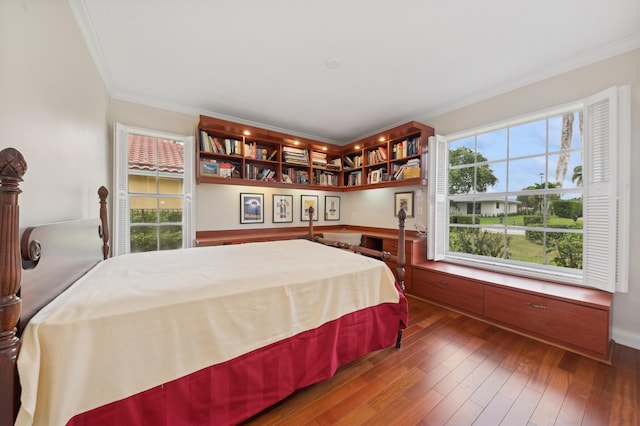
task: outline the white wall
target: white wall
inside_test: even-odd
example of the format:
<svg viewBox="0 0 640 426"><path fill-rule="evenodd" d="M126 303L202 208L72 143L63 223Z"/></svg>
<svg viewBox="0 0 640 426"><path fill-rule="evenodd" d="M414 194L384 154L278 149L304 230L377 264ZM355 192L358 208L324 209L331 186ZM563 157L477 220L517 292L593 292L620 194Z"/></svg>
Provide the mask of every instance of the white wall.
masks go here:
<svg viewBox="0 0 640 426"><path fill-rule="evenodd" d="M632 51L546 80L434 118L420 120L436 129L437 134L445 135L499 121L508 118L581 99L614 85L631 84L631 159L640 159L640 48ZM640 257L640 229L634 222L640 209L640 168L631 166L631 201L630 205L632 222L630 240L630 280L628 293L618 293L614 294L613 315L613 338L619 343L640 349L640 299L640 262L634 261Z"/></svg>
<svg viewBox="0 0 640 426"><path fill-rule="evenodd" d="M246 229L268 227L307 226L309 222L300 220L301 195L318 195L320 213L317 225L340 225L345 224L397 229L398 221L394 214L394 193L414 191L414 211L417 216L406 221L406 230L415 230L415 221L426 224L426 189L417 186L388 188L361 191L345 192L322 191L298 189L257 187L247 186L202 184L198 186L196 198L196 214L197 230ZM265 220L264 224L240 224L240 192L264 194L265 208L264 214ZM284 194L293 195L293 223L272 223L272 194ZM340 221L324 221L325 196L339 196L341 201Z"/></svg>
<svg viewBox="0 0 640 426"><path fill-rule="evenodd" d="M107 133L108 95L66 1L62 0L42 1L0 1L0 149L13 146L24 155L28 166L22 186L23 192L19 199L21 227L47 222L96 217L98 213L97 187L107 182L111 172Z"/></svg>

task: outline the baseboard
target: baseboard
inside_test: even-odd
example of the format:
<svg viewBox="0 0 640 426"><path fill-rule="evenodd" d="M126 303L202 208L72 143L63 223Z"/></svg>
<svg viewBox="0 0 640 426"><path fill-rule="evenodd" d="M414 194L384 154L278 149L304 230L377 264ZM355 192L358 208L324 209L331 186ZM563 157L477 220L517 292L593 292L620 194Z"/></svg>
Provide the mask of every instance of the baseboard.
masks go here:
<svg viewBox="0 0 640 426"><path fill-rule="evenodd" d="M640 350L640 333L632 332L627 330L619 329L614 327L612 330L612 338L616 343L636 349Z"/></svg>

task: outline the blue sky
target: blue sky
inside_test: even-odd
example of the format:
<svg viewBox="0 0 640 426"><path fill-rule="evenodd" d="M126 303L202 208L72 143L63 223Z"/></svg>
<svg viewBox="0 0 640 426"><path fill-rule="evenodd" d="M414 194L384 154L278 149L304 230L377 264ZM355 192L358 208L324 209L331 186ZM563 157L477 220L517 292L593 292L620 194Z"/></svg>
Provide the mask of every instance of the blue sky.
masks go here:
<svg viewBox="0 0 640 426"><path fill-rule="evenodd" d="M499 182L493 187L488 188L488 192L494 192L517 191L536 183L556 181L556 166L558 162L561 141L562 115L519 125L504 129L489 132L477 135L477 150L490 161L497 161L490 166ZM574 114L572 141L570 152L570 160L566 175L563 181L563 188L576 188L575 184L571 182L574 166L582 164L581 144L580 137L578 113ZM476 137L472 136L450 143L450 149L454 149L464 146L473 150ZM507 181L507 155L509 159L509 173ZM547 123L548 125L548 156L546 155L547 149Z"/></svg>

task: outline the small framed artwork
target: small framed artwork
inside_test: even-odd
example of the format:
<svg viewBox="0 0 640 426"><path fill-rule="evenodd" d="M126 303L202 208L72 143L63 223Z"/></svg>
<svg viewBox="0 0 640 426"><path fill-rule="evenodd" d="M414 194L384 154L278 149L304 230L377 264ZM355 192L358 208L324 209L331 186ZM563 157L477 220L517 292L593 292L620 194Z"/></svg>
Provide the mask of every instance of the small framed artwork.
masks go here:
<svg viewBox="0 0 640 426"><path fill-rule="evenodd" d="M273 194L273 215L272 219L273 223L284 223L293 222L293 195Z"/></svg>
<svg viewBox="0 0 640 426"><path fill-rule="evenodd" d="M240 193L240 224L257 223L264 223L264 194L254 193Z"/></svg>
<svg viewBox="0 0 640 426"><path fill-rule="evenodd" d="M375 170L371 171L371 176L370 183L375 184L381 182L382 171L380 170Z"/></svg>
<svg viewBox="0 0 640 426"><path fill-rule="evenodd" d="M335 221L340 220L340 196L325 196L325 221Z"/></svg>
<svg viewBox="0 0 640 426"><path fill-rule="evenodd" d="M312 207L314 208L313 220L316 221L318 220L318 195L301 195L301 221L310 221L309 208Z"/></svg>
<svg viewBox="0 0 640 426"><path fill-rule="evenodd" d="M401 192L395 193L394 214L397 218L398 213L401 208L405 210L407 217L414 217L414 192Z"/></svg>

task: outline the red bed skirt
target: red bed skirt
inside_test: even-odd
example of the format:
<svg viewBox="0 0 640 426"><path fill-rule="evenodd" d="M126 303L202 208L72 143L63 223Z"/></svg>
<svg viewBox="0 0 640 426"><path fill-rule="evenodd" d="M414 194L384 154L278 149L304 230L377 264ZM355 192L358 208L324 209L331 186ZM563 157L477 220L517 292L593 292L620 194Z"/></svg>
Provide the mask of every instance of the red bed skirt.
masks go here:
<svg viewBox="0 0 640 426"><path fill-rule="evenodd" d="M71 426L144 425L161 426L236 424L256 414L301 388L332 377L340 366L373 351L389 347L395 344L399 328L405 328L407 320L407 302L402 294L400 304L383 304L343 316L318 328L256 350L226 362L212 366L130 397L75 416L67 424Z"/></svg>

